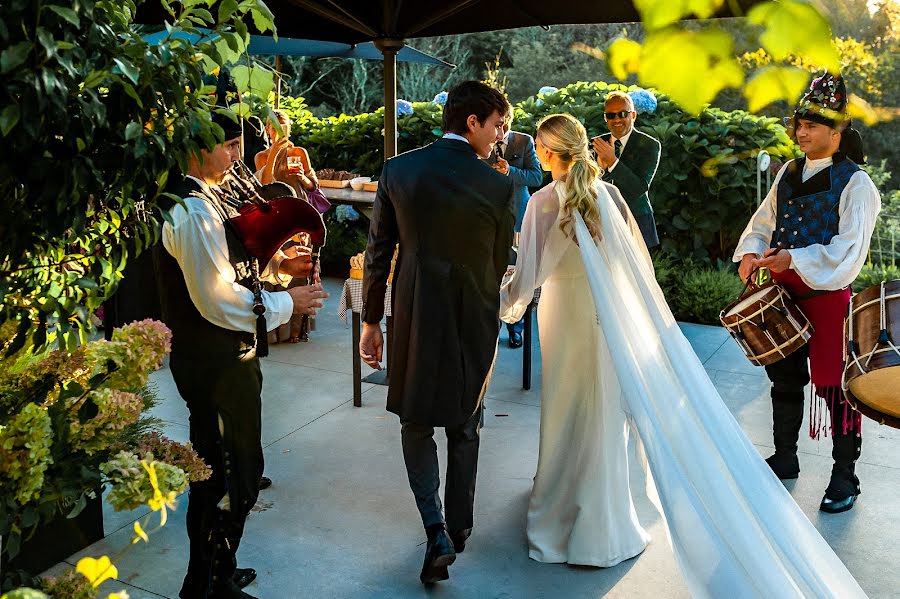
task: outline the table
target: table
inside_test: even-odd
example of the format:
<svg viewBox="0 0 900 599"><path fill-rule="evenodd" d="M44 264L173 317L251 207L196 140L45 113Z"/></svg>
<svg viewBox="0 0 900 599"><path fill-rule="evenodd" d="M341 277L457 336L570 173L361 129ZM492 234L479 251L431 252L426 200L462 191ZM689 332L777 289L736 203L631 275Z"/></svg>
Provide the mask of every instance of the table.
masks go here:
<svg viewBox="0 0 900 599"><path fill-rule="evenodd" d="M534 297L526 310L524 315L523 346L523 381L522 386L524 390L531 390L532 373L531 371L532 361L532 346L533 324L533 311L538 305L541 293L541 288L535 290Z"/></svg>
<svg viewBox="0 0 900 599"><path fill-rule="evenodd" d="M370 191L356 191L349 187L341 188L320 187L320 189L328 200L335 205L343 204L351 206L363 213L367 218L371 219L372 210L374 203L376 192Z"/></svg>
<svg viewBox="0 0 900 599"><path fill-rule="evenodd" d="M352 342L353 402L354 407L361 407L361 358L358 351L361 334L361 313L363 305L362 294L362 280L349 278L345 280L338 308L338 315L346 324L347 320L346 315L348 309L351 313ZM388 283L385 295L385 313L387 329L385 340L384 357L384 371L374 373L367 378L379 384L386 384L386 379L392 332L392 324L391 301L392 286Z"/></svg>

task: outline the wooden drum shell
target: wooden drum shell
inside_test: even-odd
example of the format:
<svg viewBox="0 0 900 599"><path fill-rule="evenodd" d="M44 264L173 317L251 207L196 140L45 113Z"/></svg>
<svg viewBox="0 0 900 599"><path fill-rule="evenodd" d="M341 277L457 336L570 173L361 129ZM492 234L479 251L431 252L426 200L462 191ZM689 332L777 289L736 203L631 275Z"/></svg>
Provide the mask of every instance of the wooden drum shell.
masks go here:
<svg viewBox="0 0 900 599"><path fill-rule="evenodd" d="M779 361L805 345L813 333L813 327L798 306L793 302L785 289L774 283L769 283L760 287L755 291L738 299L723 310L720 314L721 323L735 339L749 360L755 365L763 366Z"/></svg>
<svg viewBox="0 0 900 599"><path fill-rule="evenodd" d="M872 419L896 428L900 428L900 356L889 344L879 343L881 328L881 284L863 290L851 299L849 312L844 328L845 348L845 368L843 386L848 399L855 408ZM900 340L900 279L884 283L884 300L886 328L892 342L896 345Z"/></svg>

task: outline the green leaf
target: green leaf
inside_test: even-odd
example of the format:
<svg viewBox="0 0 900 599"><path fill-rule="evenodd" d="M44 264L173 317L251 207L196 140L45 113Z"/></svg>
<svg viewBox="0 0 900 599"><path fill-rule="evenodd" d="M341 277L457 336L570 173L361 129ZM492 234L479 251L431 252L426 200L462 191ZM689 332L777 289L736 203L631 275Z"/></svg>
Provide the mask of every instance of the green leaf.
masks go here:
<svg viewBox="0 0 900 599"><path fill-rule="evenodd" d="M250 12L255 26L259 32L263 33L269 30L275 31L274 20L274 15L265 4L262 0L257 0L256 5Z"/></svg>
<svg viewBox="0 0 900 599"><path fill-rule="evenodd" d="M114 58L114 63L118 66L121 71L133 84L137 84L141 72L128 60L121 58Z"/></svg>
<svg viewBox="0 0 900 599"><path fill-rule="evenodd" d="M624 38L620 38L612 43L607 50L608 64L610 71L617 79L624 80L631 74L636 72L640 69L642 48L640 43Z"/></svg>
<svg viewBox="0 0 900 599"><path fill-rule="evenodd" d="M806 87L809 77L809 73L801 68L789 66L768 66L758 72L745 86L744 94L748 101L748 109L752 112L757 112L774 101L785 100L792 103L801 95Z"/></svg>
<svg viewBox="0 0 900 599"><path fill-rule="evenodd" d="M812 5L794 0L781 0L777 2L768 2L754 6L748 13L747 18L750 23L764 26L765 30L760 36L760 41L765 49L774 59L779 61L791 56L800 56L816 65L835 73L840 72L840 58L832 40L831 28L825 17Z"/></svg>
<svg viewBox="0 0 900 599"><path fill-rule="evenodd" d="M76 27L80 27L80 20L76 12L70 8L56 5L49 5L45 7L52 11Z"/></svg>
<svg viewBox="0 0 900 599"><path fill-rule="evenodd" d="M238 8L238 4L237 0L223 0L220 4L218 13L219 23L229 21Z"/></svg>
<svg viewBox="0 0 900 599"><path fill-rule="evenodd" d="M143 128L141 124L137 122L132 122L127 125L125 132L125 137L126 141L130 141L140 137L142 132Z"/></svg>
<svg viewBox="0 0 900 599"><path fill-rule="evenodd" d="M0 73L4 74L21 65L27 57L32 47L32 43L27 41L23 41L4 50L0 55Z"/></svg>
<svg viewBox="0 0 900 599"><path fill-rule="evenodd" d="M722 5L725 0L634 0L634 4L640 13L644 27L649 30L663 28L689 16L695 15L701 18L710 18Z"/></svg>
<svg viewBox="0 0 900 599"><path fill-rule="evenodd" d="M92 70L84 80L84 86L88 88L92 88L98 86L104 80L108 73L107 71L100 71Z"/></svg>
<svg viewBox="0 0 900 599"><path fill-rule="evenodd" d="M19 120L20 116L20 111L17 104L9 104L0 115L0 132L4 137L9 133Z"/></svg>
<svg viewBox="0 0 900 599"><path fill-rule="evenodd" d="M657 88L665 93L689 112L697 115L723 88L740 86L744 79L743 71L733 55L731 36L717 27L693 32L672 27L648 34L641 54L638 75L642 85Z"/></svg>

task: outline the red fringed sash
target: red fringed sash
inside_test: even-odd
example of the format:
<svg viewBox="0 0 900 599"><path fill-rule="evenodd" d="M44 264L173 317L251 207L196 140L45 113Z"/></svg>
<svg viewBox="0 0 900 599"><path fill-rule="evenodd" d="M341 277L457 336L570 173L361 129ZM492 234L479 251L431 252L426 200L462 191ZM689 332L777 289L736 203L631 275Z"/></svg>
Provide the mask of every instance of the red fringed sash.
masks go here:
<svg viewBox="0 0 900 599"><path fill-rule="evenodd" d="M814 332L808 343L811 381L813 388L813 397L810 403L810 436L818 439L821 433L827 436L829 419L825 416L823 402L833 413L837 405L844 405L841 422L844 436L854 430L858 435L861 429L861 414L852 409L845 399L841 387L843 368L843 326L851 296L850 288L822 293L815 291L805 284L795 271L790 269L771 276L785 288L812 324ZM836 419L832 417L830 422L835 423Z"/></svg>

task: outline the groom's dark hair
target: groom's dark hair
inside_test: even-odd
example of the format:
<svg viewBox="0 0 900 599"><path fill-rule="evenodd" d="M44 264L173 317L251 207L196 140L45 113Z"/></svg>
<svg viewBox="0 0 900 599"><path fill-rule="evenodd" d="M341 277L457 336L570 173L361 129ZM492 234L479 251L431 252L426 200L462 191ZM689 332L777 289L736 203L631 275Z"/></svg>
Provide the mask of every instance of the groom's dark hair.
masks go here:
<svg viewBox="0 0 900 599"><path fill-rule="evenodd" d="M504 95L499 91L479 81L470 80L458 84L450 90L443 111L442 124L444 133L464 134L467 130L467 118L474 113L479 123L483 123L495 110L501 115L506 115L510 110L510 104Z"/></svg>

